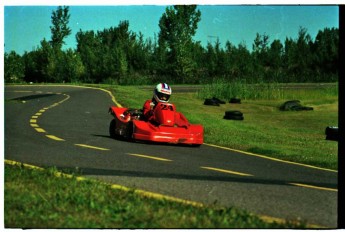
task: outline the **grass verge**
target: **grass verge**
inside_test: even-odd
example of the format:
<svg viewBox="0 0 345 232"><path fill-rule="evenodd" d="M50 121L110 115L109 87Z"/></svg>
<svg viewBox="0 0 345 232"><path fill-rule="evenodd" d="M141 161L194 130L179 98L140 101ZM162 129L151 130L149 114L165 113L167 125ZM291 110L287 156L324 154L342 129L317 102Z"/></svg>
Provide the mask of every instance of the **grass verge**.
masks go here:
<svg viewBox="0 0 345 232"><path fill-rule="evenodd" d="M5 196L4 213L5 228L25 228L29 229L64 228L72 228L79 229L83 228L96 229L115 228L120 229L191 228L305 228L306 224L298 221L276 222L267 222L245 211L233 208L220 208L189 205L169 200L148 198L131 190L125 191L113 188L109 185L96 181L86 179L81 181L74 175L57 177L56 169L39 170L27 168L22 166L5 164Z"/></svg>

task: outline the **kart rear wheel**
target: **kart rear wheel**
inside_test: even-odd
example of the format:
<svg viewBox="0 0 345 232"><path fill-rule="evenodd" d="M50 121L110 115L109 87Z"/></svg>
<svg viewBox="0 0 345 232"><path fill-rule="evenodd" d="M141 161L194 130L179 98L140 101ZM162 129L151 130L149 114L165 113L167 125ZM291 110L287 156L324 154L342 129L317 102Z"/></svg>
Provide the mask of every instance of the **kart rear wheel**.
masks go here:
<svg viewBox="0 0 345 232"><path fill-rule="evenodd" d="M114 119L112 119L111 123L110 121L109 131L110 137L115 139L116 138L118 137L115 132L116 124L116 120Z"/></svg>

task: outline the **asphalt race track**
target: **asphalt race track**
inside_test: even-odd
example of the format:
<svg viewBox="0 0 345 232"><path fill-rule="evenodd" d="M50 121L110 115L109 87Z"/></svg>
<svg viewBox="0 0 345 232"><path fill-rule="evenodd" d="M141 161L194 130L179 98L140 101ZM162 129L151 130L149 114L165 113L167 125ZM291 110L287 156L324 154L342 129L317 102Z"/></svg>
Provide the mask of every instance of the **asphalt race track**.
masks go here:
<svg viewBox="0 0 345 232"><path fill-rule="evenodd" d="M139 143L116 140L109 137L108 129L112 116L108 114L108 107L116 104L108 92L97 89L68 86L33 86L5 86L5 159L43 167L55 166L60 169L79 169L83 175L112 183L206 204L241 208L256 214L276 218L305 220L310 224L333 228L337 228L337 171L330 170L272 159L264 156L241 152L206 144L196 147Z"/></svg>

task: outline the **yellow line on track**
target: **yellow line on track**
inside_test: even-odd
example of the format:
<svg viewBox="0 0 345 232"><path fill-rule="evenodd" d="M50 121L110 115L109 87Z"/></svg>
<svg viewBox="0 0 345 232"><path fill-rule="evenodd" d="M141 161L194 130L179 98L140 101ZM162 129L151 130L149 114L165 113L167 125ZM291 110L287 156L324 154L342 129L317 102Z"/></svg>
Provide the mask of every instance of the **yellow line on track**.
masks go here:
<svg viewBox="0 0 345 232"><path fill-rule="evenodd" d="M42 133L46 133L46 132L42 127L41 129L37 123L37 121L42 114L47 110L57 106L63 102L69 99L70 97L70 96L66 94L62 94L66 97L64 99L51 105L47 107L45 107L40 110L34 115L32 116L30 120L30 124L37 132ZM58 141L65 141L65 140L56 136L52 135L47 135L45 136L53 140ZM54 93L52 92L46 92L49 93ZM38 93L37 90L36 93Z"/></svg>
<svg viewBox="0 0 345 232"><path fill-rule="evenodd" d="M17 161L7 160L5 158L5 164L20 166L21 166L33 169L42 170L42 171L45 169L40 167L27 164L18 162Z"/></svg>
<svg viewBox="0 0 345 232"><path fill-rule="evenodd" d="M35 128L36 131L40 133L45 133L46 131L42 128Z"/></svg>
<svg viewBox="0 0 345 232"><path fill-rule="evenodd" d="M10 92L23 93L27 93L32 92L34 91L7 91L5 92Z"/></svg>
<svg viewBox="0 0 345 232"><path fill-rule="evenodd" d="M109 94L112 100L118 107L122 107L120 103L117 102L114 96L111 92L111 91L101 88L95 87L84 86L68 85L61 85L58 84L54 85L50 85L46 87L66 87L81 88L85 88L99 90L105 92ZM39 85L20 85L24 87L27 86L31 86L29 87L36 86L41 86ZM65 95L67 94L62 94ZM40 92L42 92L41 90ZM39 93L38 91L37 93Z"/></svg>
<svg viewBox="0 0 345 232"><path fill-rule="evenodd" d="M297 183L288 183L295 186L297 186L302 187L315 189L322 190L331 191L338 192L338 190L337 189L322 187L310 185Z"/></svg>
<svg viewBox="0 0 345 232"><path fill-rule="evenodd" d="M238 172L229 170L222 169L210 167L200 167L203 169L211 170L219 172L231 174L243 176L253 176L253 175L245 173Z"/></svg>
<svg viewBox="0 0 345 232"><path fill-rule="evenodd" d="M168 162L173 161L168 159L152 156L145 155L139 154L137 154L127 153L128 155L140 157L145 158L157 160L162 161L166 161Z"/></svg>
<svg viewBox="0 0 345 232"><path fill-rule="evenodd" d="M167 200L177 202L184 204L191 205L197 207L204 207L203 203L191 201L178 198L161 194L147 191L138 189L135 189L134 192L142 196L145 196L151 198L162 200ZM123 186L115 184L111 184L113 185L110 185L112 189L118 189L124 191L133 191L133 189Z"/></svg>
<svg viewBox="0 0 345 232"><path fill-rule="evenodd" d="M306 167L320 170L333 172L337 172L339 171L330 169L324 168L322 168L310 165L289 161L279 159L270 157L264 155L254 154L256 153L247 152L230 148L220 146L211 144L204 143L204 145L219 148L226 150L228 150L248 155L262 158L279 162L291 164Z"/></svg>
<svg viewBox="0 0 345 232"><path fill-rule="evenodd" d="M115 104L116 105L119 107L122 107L120 103L117 102L114 96L111 92L111 91L101 88L94 87L84 86L80 86L66 85L62 86L65 87L74 87L85 88L99 90L105 92L109 94L112 100ZM58 84L57 86L59 86Z"/></svg>
<svg viewBox="0 0 345 232"><path fill-rule="evenodd" d="M57 137L53 135L47 135L45 136L53 140L60 141L66 141L64 139Z"/></svg>
<svg viewBox="0 0 345 232"><path fill-rule="evenodd" d="M264 215L257 215L259 218L266 222L271 223L277 223L286 224L287 222L287 220ZM320 226L322 225L310 224L306 224L306 227L308 228L312 228L323 229L328 227Z"/></svg>
<svg viewBox="0 0 345 232"><path fill-rule="evenodd" d="M75 144L76 146L80 146L81 147L94 149L99 150L107 151L110 149L100 147L92 146L84 144Z"/></svg>

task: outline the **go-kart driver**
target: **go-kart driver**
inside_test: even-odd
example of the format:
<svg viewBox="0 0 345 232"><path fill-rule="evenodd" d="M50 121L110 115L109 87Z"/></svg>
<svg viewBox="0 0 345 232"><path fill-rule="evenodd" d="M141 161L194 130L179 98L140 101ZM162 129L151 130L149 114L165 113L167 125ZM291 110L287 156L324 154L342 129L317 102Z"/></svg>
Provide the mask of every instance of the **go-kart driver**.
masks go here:
<svg viewBox="0 0 345 232"><path fill-rule="evenodd" d="M143 114L145 119L147 120L151 120L153 117L153 111L154 107L159 103L157 102L162 102L164 103L169 102L169 99L171 95L172 91L169 85L165 83L159 83L155 88L153 92L153 96L151 100L147 100L144 104L143 109Z"/></svg>

